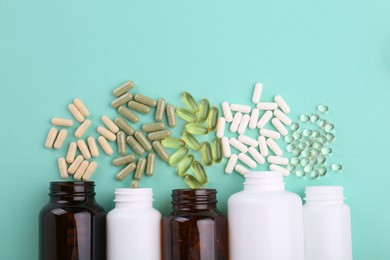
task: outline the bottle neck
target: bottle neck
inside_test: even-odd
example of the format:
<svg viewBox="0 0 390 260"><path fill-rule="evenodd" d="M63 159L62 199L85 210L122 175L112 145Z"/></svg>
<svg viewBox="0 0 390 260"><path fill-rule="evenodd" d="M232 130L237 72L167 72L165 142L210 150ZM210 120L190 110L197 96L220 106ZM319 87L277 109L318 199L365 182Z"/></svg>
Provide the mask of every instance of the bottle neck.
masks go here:
<svg viewBox="0 0 390 260"><path fill-rule="evenodd" d="M49 195L52 202L60 203L79 202L93 201L95 196L94 187L95 186L94 182L82 182L78 181L72 182L50 182L50 191Z"/></svg>
<svg viewBox="0 0 390 260"><path fill-rule="evenodd" d="M217 191L214 189L177 189L172 191L172 202L174 210L183 211L188 211L207 210L216 209L217 203L216 195Z"/></svg>
<svg viewBox="0 0 390 260"><path fill-rule="evenodd" d="M152 208L153 206L153 193L151 188L118 188L115 192L115 200L114 200L116 209L117 208Z"/></svg>
<svg viewBox="0 0 390 260"><path fill-rule="evenodd" d="M341 186L309 186L305 188L305 196L306 204L344 204L344 200L345 198L343 192L343 187Z"/></svg>
<svg viewBox="0 0 390 260"><path fill-rule="evenodd" d="M285 189L285 185L283 181L283 174L278 172L269 171L266 171L262 172L252 172L245 174L244 191L254 192L252 191L284 191Z"/></svg>

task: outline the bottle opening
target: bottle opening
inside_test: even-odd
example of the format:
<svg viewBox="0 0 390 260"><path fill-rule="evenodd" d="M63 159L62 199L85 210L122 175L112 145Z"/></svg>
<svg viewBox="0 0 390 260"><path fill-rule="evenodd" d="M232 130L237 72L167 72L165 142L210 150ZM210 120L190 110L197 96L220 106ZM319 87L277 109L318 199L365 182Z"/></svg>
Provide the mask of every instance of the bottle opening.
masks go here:
<svg viewBox="0 0 390 260"><path fill-rule="evenodd" d="M344 190L342 186L309 186L305 188L305 198L303 198L307 201L312 201L317 200L315 201L334 200L343 200L345 199L343 191L345 191Z"/></svg>
<svg viewBox="0 0 390 260"><path fill-rule="evenodd" d="M284 190L284 180L283 182L284 177L282 173L274 171L253 171L255 172L250 172L245 175L245 179L244 186L245 190Z"/></svg>
<svg viewBox="0 0 390 260"><path fill-rule="evenodd" d="M216 195L217 191L214 189L177 189L172 191L172 199L173 197L172 203L174 206L177 205L201 205L216 204L217 202Z"/></svg>
<svg viewBox="0 0 390 260"><path fill-rule="evenodd" d="M152 202L153 200L153 192L151 188L117 188L115 191L115 198L114 202Z"/></svg>
<svg viewBox="0 0 390 260"><path fill-rule="evenodd" d="M65 182L51 182L50 185L50 191L49 195L53 197L60 196L70 195L73 196L94 196L95 194L94 189L95 185L94 182L90 181L67 181Z"/></svg>

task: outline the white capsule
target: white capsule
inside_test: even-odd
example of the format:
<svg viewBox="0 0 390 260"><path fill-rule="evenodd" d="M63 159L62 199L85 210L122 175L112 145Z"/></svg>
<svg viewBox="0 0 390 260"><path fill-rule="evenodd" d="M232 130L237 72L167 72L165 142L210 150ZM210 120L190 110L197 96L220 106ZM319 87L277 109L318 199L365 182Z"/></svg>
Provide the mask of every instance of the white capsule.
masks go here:
<svg viewBox="0 0 390 260"><path fill-rule="evenodd" d="M282 156L283 152L282 151L275 141L271 138L268 138L266 141L268 147L272 150L274 154L278 156Z"/></svg>
<svg viewBox="0 0 390 260"><path fill-rule="evenodd" d="M263 84L259 82L257 84L256 82L254 89L252 98L252 102L256 104L260 102L260 100L263 88Z"/></svg>
<svg viewBox="0 0 390 260"><path fill-rule="evenodd" d="M69 166L68 171L69 174L74 174L79 167L81 163L82 163L84 159L82 155L78 155L71 165Z"/></svg>
<svg viewBox="0 0 390 260"><path fill-rule="evenodd" d="M261 128L259 132L260 134L260 135L270 138L275 139L279 139L280 137L280 133L276 132L276 131L264 128L262 128L262 130Z"/></svg>
<svg viewBox="0 0 390 260"><path fill-rule="evenodd" d="M231 104L230 107L231 110L234 111L244 113L250 113L251 109L251 107L247 105L237 104Z"/></svg>
<svg viewBox="0 0 390 260"><path fill-rule="evenodd" d="M99 150L95 140L94 137L91 136L87 138L87 141L89 149L90 152L92 157L97 158L99 155Z"/></svg>
<svg viewBox="0 0 390 260"><path fill-rule="evenodd" d="M268 147L266 143L265 137L263 136L259 136L258 139L259 146L260 152L263 157L267 157L269 153L268 151Z"/></svg>
<svg viewBox="0 0 390 260"><path fill-rule="evenodd" d="M230 145L231 145L235 148L243 153L246 153L248 150L247 146L246 146L240 142L240 141L233 137L229 139L229 141Z"/></svg>
<svg viewBox="0 0 390 260"><path fill-rule="evenodd" d="M251 110L253 111L252 112L250 118L249 125L248 125L250 129L255 129L257 125L259 114L259 110L255 108Z"/></svg>
<svg viewBox="0 0 390 260"><path fill-rule="evenodd" d="M256 105L257 109L262 110L274 110L278 108L278 105L276 103L272 102L261 102Z"/></svg>
<svg viewBox="0 0 390 260"><path fill-rule="evenodd" d="M106 154L107 155L111 155L113 154L113 150L111 146L108 142L106 138L103 136L99 136L98 139L98 141L103 150Z"/></svg>
<svg viewBox="0 0 390 260"><path fill-rule="evenodd" d="M225 128L226 122L225 118L221 117L219 118L218 118L216 134L217 139L218 138L222 138L224 135Z"/></svg>
<svg viewBox="0 0 390 260"><path fill-rule="evenodd" d="M73 163L75 158L77 149L77 145L76 142L71 142L69 146L66 158L66 161L69 163Z"/></svg>
<svg viewBox="0 0 390 260"><path fill-rule="evenodd" d="M238 156L238 159L249 167L253 169L256 168L257 164L257 163L246 154L242 153L241 152Z"/></svg>
<svg viewBox="0 0 390 260"><path fill-rule="evenodd" d="M91 158L91 154L84 140L83 139L79 139L77 142L78 149L79 149L84 158L85 159L87 160Z"/></svg>
<svg viewBox="0 0 390 260"><path fill-rule="evenodd" d="M287 129L281 122L278 118L273 118L272 121L271 120L273 126L278 130L281 135L286 136L288 134L288 130Z"/></svg>
<svg viewBox="0 0 390 260"><path fill-rule="evenodd" d="M87 130L91 124L91 121L88 119L84 121L77 129L74 133L74 136L77 138L81 138L83 135Z"/></svg>
<svg viewBox="0 0 390 260"><path fill-rule="evenodd" d="M65 159L64 157L60 157L58 160L58 166L60 174L60 177L64 179L66 179L68 176L67 168L67 164Z"/></svg>
<svg viewBox="0 0 390 260"><path fill-rule="evenodd" d="M81 123L82 122L86 119L85 118L82 114L77 108L74 104L69 104L68 107L69 112L71 113L76 120L76 121Z"/></svg>
<svg viewBox="0 0 390 260"><path fill-rule="evenodd" d="M59 118L52 118L51 121L52 124L56 126L68 127L73 126L73 121L71 119Z"/></svg>
<svg viewBox="0 0 390 260"><path fill-rule="evenodd" d="M230 106L228 102L223 102L222 105L222 109L226 122L230 122L229 123L233 121L233 117L232 113L230 109Z"/></svg>
<svg viewBox="0 0 390 260"><path fill-rule="evenodd" d="M286 177L290 175L290 171L287 169L278 165L272 164L270 164L269 169L272 171L280 172L281 173Z"/></svg>
<svg viewBox="0 0 390 260"><path fill-rule="evenodd" d="M81 179L83 176L85 172L89 165L89 162L86 160L84 160L80 165L74 175L74 179L77 180L81 180Z"/></svg>
<svg viewBox="0 0 390 260"><path fill-rule="evenodd" d="M274 156L269 156L267 159L269 163L283 165L287 165L289 163L289 159L284 157Z"/></svg>
<svg viewBox="0 0 390 260"><path fill-rule="evenodd" d="M231 155L231 150L229 142L229 139L227 137L223 137L221 140L222 142L222 146L223 154L225 158L229 158Z"/></svg>
<svg viewBox="0 0 390 260"><path fill-rule="evenodd" d="M229 159L226 165L225 169L225 173L227 174L231 174L233 171L238 159L238 156L236 154L232 154Z"/></svg>
<svg viewBox="0 0 390 260"><path fill-rule="evenodd" d="M235 114L233 120L230 126L230 131L232 132L236 132L238 128L242 118L242 113L238 112L236 113Z"/></svg>
<svg viewBox="0 0 390 260"><path fill-rule="evenodd" d="M272 118L273 114L271 111L266 111L261 117L257 124L257 128L261 129L262 128L266 125L271 118Z"/></svg>
<svg viewBox="0 0 390 260"><path fill-rule="evenodd" d="M81 99L77 98L76 97L73 101L74 104L84 117L88 117L90 114L89 110L87 108Z"/></svg>
<svg viewBox="0 0 390 260"><path fill-rule="evenodd" d="M55 140L57 136L58 130L54 127L50 129L45 142L45 148L51 149L53 146Z"/></svg>
<svg viewBox="0 0 390 260"><path fill-rule="evenodd" d="M235 169L236 172L242 175L244 175L250 172L248 169L243 166L239 164L237 164L234 169Z"/></svg>
<svg viewBox="0 0 390 260"><path fill-rule="evenodd" d="M88 181L89 180L96 169L97 167L97 163L94 161L92 161L88 166L82 178L84 181Z"/></svg>
<svg viewBox="0 0 390 260"><path fill-rule="evenodd" d="M108 117L104 115L101 118L101 120L106 127L113 133L117 133L119 130L118 126Z"/></svg>
<svg viewBox="0 0 390 260"><path fill-rule="evenodd" d="M66 138L67 134L67 130L65 129L61 129L60 132L59 132L55 142L54 143L53 147L55 148L53 149L60 149L62 146Z"/></svg>
<svg viewBox="0 0 390 260"><path fill-rule="evenodd" d="M244 134L246 130L249 123L250 117L248 114L244 114L242 118L239 126L237 132L239 134Z"/></svg>
<svg viewBox="0 0 390 260"><path fill-rule="evenodd" d="M114 142L115 140L116 142L116 135L107 129L101 126L100 125L97 129L97 132L103 136L107 139Z"/></svg>
<svg viewBox="0 0 390 260"><path fill-rule="evenodd" d="M274 111L274 116L280 120L283 124L287 125L291 125L292 121L286 114L281 111L281 110L278 109Z"/></svg>
<svg viewBox="0 0 390 260"><path fill-rule="evenodd" d="M258 145L258 141L248 136L244 135L239 135L238 140L244 144L248 145L252 147L257 147Z"/></svg>
<svg viewBox="0 0 390 260"><path fill-rule="evenodd" d="M250 147L248 150L249 153L258 164L263 164L265 163L265 159L255 147Z"/></svg>
<svg viewBox="0 0 390 260"><path fill-rule="evenodd" d="M290 113L291 109L290 108L283 98L281 96L277 95L278 96L275 96L274 100L279 107L280 107L283 112L287 114Z"/></svg>

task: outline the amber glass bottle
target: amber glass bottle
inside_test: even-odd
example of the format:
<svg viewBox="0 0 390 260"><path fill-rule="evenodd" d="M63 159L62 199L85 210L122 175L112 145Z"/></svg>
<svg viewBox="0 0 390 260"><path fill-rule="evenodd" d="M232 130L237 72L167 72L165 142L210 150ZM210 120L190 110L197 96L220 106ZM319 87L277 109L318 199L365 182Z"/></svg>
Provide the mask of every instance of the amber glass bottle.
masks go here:
<svg viewBox="0 0 390 260"><path fill-rule="evenodd" d="M94 182L50 182L50 202L41 210L39 218L40 230L40 239L39 260L106 260L105 241L105 221L106 215L103 208L95 201Z"/></svg>
<svg viewBox="0 0 390 260"><path fill-rule="evenodd" d="M179 189L172 191L173 205L173 211L170 215L163 218L163 223L162 227L163 231L163 260L228 260L227 245L227 219L217 210L216 206L217 202L215 189Z"/></svg>

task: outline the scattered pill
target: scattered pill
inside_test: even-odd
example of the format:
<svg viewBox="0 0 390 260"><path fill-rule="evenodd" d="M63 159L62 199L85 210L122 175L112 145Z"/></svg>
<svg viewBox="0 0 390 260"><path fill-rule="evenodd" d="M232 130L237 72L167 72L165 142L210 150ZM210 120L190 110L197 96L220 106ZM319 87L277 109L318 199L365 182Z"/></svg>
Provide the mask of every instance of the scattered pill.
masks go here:
<svg viewBox="0 0 390 260"><path fill-rule="evenodd" d="M166 108L167 119L169 127L173 128L175 127L177 123L176 122L176 113L175 109L173 105L167 105Z"/></svg>
<svg viewBox="0 0 390 260"><path fill-rule="evenodd" d="M127 136L126 139L126 141L129 145L132 150L139 155L141 155L146 151L143 148L133 136Z"/></svg>
<svg viewBox="0 0 390 260"><path fill-rule="evenodd" d="M152 153L149 153L147 157L146 171L145 172L147 176L153 176L155 171L156 158L156 154Z"/></svg>
<svg viewBox="0 0 390 260"><path fill-rule="evenodd" d="M171 131L169 130L159 130L161 131L157 131L148 133L148 136L147 136L150 141L159 140L161 140L167 138L171 136Z"/></svg>
<svg viewBox="0 0 390 260"><path fill-rule="evenodd" d="M280 120L283 124L287 125L291 125L292 122L290 118L284 113L281 110L277 109L274 112L274 116Z"/></svg>
<svg viewBox="0 0 390 260"><path fill-rule="evenodd" d="M126 136L124 132L123 131L119 131L117 134L117 142L118 154L123 156L124 155L126 154L126 139L125 141Z"/></svg>
<svg viewBox="0 0 390 260"><path fill-rule="evenodd" d="M239 135L238 138L238 140L244 144L254 147L257 147L259 145L258 141L248 136L244 135Z"/></svg>
<svg viewBox="0 0 390 260"><path fill-rule="evenodd" d="M162 121L164 117L166 105L166 103L165 99L160 98L157 103L157 106L155 114L155 120L158 121Z"/></svg>
<svg viewBox="0 0 390 260"><path fill-rule="evenodd" d="M67 164L65 158L61 157L58 160L58 166L60 174L60 177L64 179L68 178Z"/></svg>
<svg viewBox="0 0 390 260"><path fill-rule="evenodd" d="M273 151L275 155L280 156L283 154L282 150L280 148L277 144L272 138L268 138L266 141L267 146Z"/></svg>
<svg viewBox="0 0 390 260"><path fill-rule="evenodd" d="M250 117L248 114L244 114L242 118L240 124L238 128L237 133L241 135L245 133L246 130L249 123Z"/></svg>
<svg viewBox="0 0 390 260"><path fill-rule="evenodd" d="M202 123L206 121L209 115L210 109L210 104L208 100L206 99L202 99L200 102L199 106L198 121Z"/></svg>
<svg viewBox="0 0 390 260"><path fill-rule="evenodd" d="M196 122L198 120L196 114L195 114L189 110L186 110L188 109L178 107L177 109L176 107L176 113L179 117L188 122Z"/></svg>
<svg viewBox="0 0 390 260"><path fill-rule="evenodd" d="M152 146L148 139L145 136L141 131L136 131L134 134L135 139L139 142L145 151L150 152L152 150Z"/></svg>
<svg viewBox="0 0 390 260"><path fill-rule="evenodd" d="M274 110L278 108L278 105L276 103L270 102L261 102L256 105L257 109L262 110Z"/></svg>
<svg viewBox="0 0 390 260"><path fill-rule="evenodd" d="M139 94L135 94L134 96L134 100L136 100L136 101L146 105L150 107L155 107L157 106L157 102L156 100L146 96Z"/></svg>
<svg viewBox="0 0 390 260"><path fill-rule="evenodd" d="M168 161L169 157L169 155L165 148L163 147L159 141L154 141L153 140L152 145L154 149L157 153L159 155L160 159L164 161Z"/></svg>
<svg viewBox="0 0 390 260"><path fill-rule="evenodd" d="M265 163L265 159L259 152L255 147L250 147L248 150L249 153L255 161L259 164L263 164Z"/></svg>
<svg viewBox="0 0 390 260"><path fill-rule="evenodd" d="M210 144L208 142L204 142L201 146L202 159L205 164L209 166L212 164L213 160L211 148Z"/></svg>
<svg viewBox="0 0 390 260"><path fill-rule="evenodd" d="M231 104L230 107L231 110L234 111L242 113L250 113L251 109L251 107L247 105L237 104Z"/></svg>
<svg viewBox="0 0 390 260"><path fill-rule="evenodd" d="M224 137L221 139L222 143L222 148L223 154L225 158L229 158L232 154L231 155L231 150L229 140L227 137Z"/></svg>
<svg viewBox="0 0 390 260"><path fill-rule="evenodd" d="M242 175L244 175L250 172L248 169L243 166L239 164L236 164L235 168L234 169L236 172Z"/></svg>
<svg viewBox="0 0 390 260"><path fill-rule="evenodd" d="M111 102L111 107L115 108L119 108L118 107L123 105L127 103L132 99L132 95L130 93L126 93L122 95L118 97L118 98Z"/></svg>
<svg viewBox="0 0 390 260"><path fill-rule="evenodd" d="M77 146L76 142L71 142L69 146L66 158L67 163L73 163L74 160L76 155Z"/></svg>
<svg viewBox="0 0 390 260"><path fill-rule="evenodd" d="M104 115L101 118L101 120L106 127L113 133L115 134L119 131L119 127L108 117Z"/></svg>
<svg viewBox="0 0 390 260"><path fill-rule="evenodd" d="M84 160L80 165L76 171L74 175L74 179L77 180L81 180L81 179L83 176L86 170L89 165L89 162L86 160Z"/></svg>
<svg viewBox="0 0 390 260"><path fill-rule="evenodd" d="M205 170L202 164L199 162L195 160L192 164L192 168L194 171L196 178L199 182L199 183L204 184L208 182L208 178Z"/></svg>
<svg viewBox="0 0 390 260"><path fill-rule="evenodd" d="M118 97L122 95L130 90L134 87L134 82L132 81L128 81L126 82L120 86L113 90L112 94L116 97Z"/></svg>
<svg viewBox="0 0 390 260"><path fill-rule="evenodd" d="M212 107L210 110L209 115L207 119L207 127L209 131L214 131L216 129L218 120L219 112L217 107Z"/></svg>
<svg viewBox="0 0 390 260"><path fill-rule="evenodd" d="M260 134L260 135L270 138L275 139L279 139L280 137L280 133L269 129L263 128L262 129L261 128L259 132Z"/></svg>
<svg viewBox="0 0 390 260"><path fill-rule="evenodd" d="M183 178L185 183L192 189L202 189L203 187L201 183L193 176L189 174L185 174L184 178Z"/></svg>
<svg viewBox="0 0 390 260"><path fill-rule="evenodd" d="M338 172L342 170L342 165L337 163L333 163L331 166L331 168L333 171Z"/></svg>
<svg viewBox="0 0 390 260"><path fill-rule="evenodd" d="M224 117L226 121L227 122L229 123L233 121L233 116L231 111L230 106L228 102L223 102L221 106L222 106L222 109Z"/></svg>
<svg viewBox="0 0 390 260"><path fill-rule="evenodd" d="M164 130L166 127L165 123L161 122L154 122L152 123L145 124L142 126L142 130L145 132L150 133L148 132L153 132L161 130Z"/></svg>
<svg viewBox="0 0 390 260"><path fill-rule="evenodd" d="M221 139L216 138L213 142L212 145L212 153L213 161L216 163L220 163L222 160L222 143Z"/></svg>
<svg viewBox="0 0 390 260"><path fill-rule="evenodd" d="M127 176L129 176L131 172L133 172L136 168L136 164L132 162L127 165L121 170L116 174L115 178L120 181L124 180Z"/></svg>
<svg viewBox="0 0 390 260"><path fill-rule="evenodd" d="M185 130L182 134L182 138L189 147L195 151L198 151L200 149L201 145L197 139L190 133L186 131Z"/></svg>
<svg viewBox="0 0 390 260"><path fill-rule="evenodd" d="M137 180L132 180L130 184L130 187L133 188L139 188L139 181Z"/></svg>
<svg viewBox="0 0 390 260"><path fill-rule="evenodd" d="M77 108L74 104L69 104L68 107L69 112L71 113L76 120L76 121L81 123L82 122L86 119L85 118L82 114Z"/></svg>
<svg viewBox="0 0 390 260"><path fill-rule="evenodd" d="M219 118L218 119L216 134L217 139L218 138L222 138L224 135L225 128L226 124L226 122L225 118L221 117Z"/></svg>
<svg viewBox="0 0 390 260"><path fill-rule="evenodd" d="M263 136L259 136L258 139L259 146L260 152L263 157L267 157L269 153L268 150L268 148L265 137Z"/></svg>
<svg viewBox="0 0 390 260"><path fill-rule="evenodd" d="M170 166L174 166L181 162L183 158L187 155L189 151L187 147L183 147L179 149L171 155L168 161L168 163Z"/></svg>
<svg viewBox="0 0 390 260"><path fill-rule="evenodd" d="M180 148L185 146L186 145L185 141L179 138L172 137L168 137L161 140L161 143L164 147L169 148Z"/></svg>
<svg viewBox="0 0 390 260"><path fill-rule="evenodd" d="M123 106L118 107L117 112L118 110L118 113L125 117L127 119L132 122L137 123L139 120L138 116L130 110L122 105Z"/></svg>
<svg viewBox="0 0 390 260"><path fill-rule="evenodd" d="M265 126L272 117L273 113L270 111L266 111L261 117L257 124L257 128L261 129L262 128Z"/></svg>
<svg viewBox="0 0 390 260"><path fill-rule="evenodd" d="M271 121L272 125L276 128L281 135L286 136L288 134L288 130L287 129L278 118L273 118Z"/></svg>
<svg viewBox="0 0 390 260"><path fill-rule="evenodd" d="M255 129L257 125L258 121L259 114L259 110L255 108L253 110L252 108L251 117L250 115L249 125L248 125L250 129Z"/></svg>
<svg viewBox="0 0 390 260"><path fill-rule="evenodd" d="M229 159L226 165L225 169L225 173L227 174L231 174L233 171L238 159L238 156L236 154L232 154Z"/></svg>
<svg viewBox="0 0 390 260"><path fill-rule="evenodd" d="M269 156L267 159L269 163L281 165L287 165L289 163L289 159L284 157L274 156Z"/></svg>
<svg viewBox="0 0 390 260"><path fill-rule="evenodd" d="M87 141L88 147L92 157L97 158L99 155L99 150L94 137L91 136L87 138Z"/></svg>
<svg viewBox="0 0 390 260"><path fill-rule="evenodd" d="M115 166L120 166L131 163L131 162L135 161L135 156L134 154L131 154L123 156L113 159L112 161L112 164Z"/></svg>
<svg viewBox="0 0 390 260"><path fill-rule="evenodd" d="M252 97L252 102L256 104L260 102L260 100L263 88L263 84L259 82L257 84L256 82L254 89Z"/></svg>
<svg viewBox="0 0 390 260"><path fill-rule="evenodd" d="M91 154L84 140L83 139L79 139L77 142L78 149L79 149L84 158L84 159L89 160L91 158Z"/></svg>
<svg viewBox="0 0 390 260"><path fill-rule="evenodd" d="M289 170L285 168L275 164L270 164L269 169L272 171L276 171L282 173L285 177L289 176L290 172Z"/></svg>
<svg viewBox="0 0 390 260"><path fill-rule="evenodd" d="M81 163L82 163L84 159L82 155L78 155L70 166L69 165L68 172L70 174L74 174L79 167Z"/></svg>
<svg viewBox="0 0 390 260"><path fill-rule="evenodd" d="M275 102L282 111L286 114L290 113L291 109L290 108L283 98L281 96L277 95L278 96L275 96L274 100Z"/></svg>
<svg viewBox="0 0 390 260"><path fill-rule="evenodd" d="M65 129L61 129L58 134L53 146L55 150L56 149L60 149L62 146L66 138L67 134L67 130Z"/></svg>
<svg viewBox="0 0 390 260"><path fill-rule="evenodd" d="M84 182L85 181L89 181L90 177L91 178L97 167L97 163L94 161L92 161L88 166L82 178Z"/></svg>
<svg viewBox="0 0 390 260"><path fill-rule="evenodd" d="M116 125L128 135L133 135L135 131L131 125L122 118L121 117L117 117L114 121Z"/></svg>
<svg viewBox="0 0 390 260"><path fill-rule="evenodd" d="M141 179L145 171L146 165L147 162L145 158L139 158L137 162L137 165L134 176L134 179L139 180Z"/></svg>
<svg viewBox="0 0 390 260"><path fill-rule="evenodd" d="M151 109L149 106L143 104L136 101L134 101L132 100L128 102L128 107L143 114L146 114L150 113Z"/></svg>
<svg viewBox="0 0 390 260"><path fill-rule="evenodd" d="M77 138L81 138L88 129L91 124L91 121L88 119L86 120L80 124L80 125L76 130L74 133L74 136Z"/></svg>
<svg viewBox="0 0 390 260"><path fill-rule="evenodd" d="M310 116L305 114L301 114L299 117L299 120L303 122L306 122L310 121Z"/></svg>
<svg viewBox="0 0 390 260"><path fill-rule="evenodd" d="M238 155L238 159L242 162L249 167L253 169L254 168L256 168L257 164L257 163L246 154L245 153L241 153Z"/></svg>
<svg viewBox="0 0 390 260"><path fill-rule="evenodd" d="M324 155L327 155L332 153L332 149L329 147L325 147L321 149L321 153Z"/></svg>
<svg viewBox="0 0 390 260"><path fill-rule="evenodd" d="M183 92L181 96L182 100L188 108L189 110L193 112L197 112L199 109L199 107L197 103L191 94L187 92Z"/></svg>
<svg viewBox="0 0 390 260"><path fill-rule="evenodd" d="M319 115L317 114L313 114L310 116L310 120L312 123L316 123L319 119Z"/></svg>
<svg viewBox="0 0 390 260"><path fill-rule="evenodd" d="M184 176L187 172L191 166L194 160L194 156L190 154L187 154L182 160L179 164L176 170L177 175L180 176Z"/></svg>
<svg viewBox="0 0 390 260"><path fill-rule="evenodd" d="M230 126L230 132L237 132L239 126L243 116L242 113L238 112L234 114L233 120Z"/></svg>
<svg viewBox="0 0 390 260"><path fill-rule="evenodd" d="M45 148L49 148L48 149L52 148L55 140L57 136L58 130L54 127L50 129L45 142Z"/></svg>
<svg viewBox="0 0 390 260"><path fill-rule="evenodd" d="M87 108L81 99L77 98L76 97L73 101L73 102L76 107L84 117L88 117L90 114L89 110Z"/></svg>
<svg viewBox="0 0 390 260"><path fill-rule="evenodd" d="M103 136L107 139L113 142L116 141L116 135L107 129L101 126L100 126L97 128L97 132Z"/></svg>
<svg viewBox="0 0 390 260"><path fill-rule="evenodd" d="M55 125L56 126L68 127L73 126L73 121L69 119L61 118L52 118L51 120L51 124Z"/></svg>
<svg viewBox="0 0 390 260"><path fill-rule="evenodd" d="M248 150L247 146L246 146L238 140L235 138L233 137L229 139L229 144L233 146L235 148L243 153L246 153Z"/></svg>
<svg viewBox="0 0 390 260"><path fill-rule="evenodd" d="M317 108L318 111L322 113L325 113L329 111L329 107L325 105L318 105Z"/></svg>
<svg viewBox="0 0 390 260"><path fill-rule="evenodd" d="M98 141L103 150L106 154L107 155L111 155L113 154L113 150L111 146L108 142L106 138L103 136L99 136L98 139Z"/></svg>
<svg viewBox="0 0 390 260"><path fill-rule="evenodd" d="M185 126L185 130L192 134L199 135L205 135L209 133L208 128L203 125L204 124L196 123L187 123Z"/></svg>

